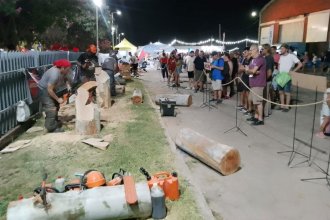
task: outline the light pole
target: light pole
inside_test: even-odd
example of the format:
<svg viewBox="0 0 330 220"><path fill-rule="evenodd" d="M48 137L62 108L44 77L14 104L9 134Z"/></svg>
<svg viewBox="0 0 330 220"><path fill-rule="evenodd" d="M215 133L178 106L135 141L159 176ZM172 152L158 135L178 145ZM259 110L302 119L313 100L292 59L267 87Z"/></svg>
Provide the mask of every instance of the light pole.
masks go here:
<svg viewBox="0 0 330 220"><path fill-rule="evenodd" d="M115 38L114 34L115 32L114 21L114 17L113 15L115 14L120 15L122 14L120 10L116 10L118 11L112 12L110 13L111 17L111 22L112 38L112 46L114 50L114 42Z"/></svg>
<svg viewBox="0 0 330 220"><path fill-rule="evenodd" d="M121 36L124 36L124 33L120 33L119 36L119 42L121 42Z"/></svg>
<svg viewBox="0 0 330 220"><path fill-rule="evenodd" d="M99 41L98 26L98 9L101 8L102 4L102 0L93 0L93 1L95 5L96 11L96 39L97 55L99 52Z"/></svg>

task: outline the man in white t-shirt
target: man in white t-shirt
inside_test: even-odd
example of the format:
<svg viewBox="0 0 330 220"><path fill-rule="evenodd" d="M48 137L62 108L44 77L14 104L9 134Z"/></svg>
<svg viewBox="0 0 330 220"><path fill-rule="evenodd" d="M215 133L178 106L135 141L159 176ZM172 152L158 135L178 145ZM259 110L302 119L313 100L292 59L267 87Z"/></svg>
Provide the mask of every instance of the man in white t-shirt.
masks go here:
<svg viewBox="0 0 330 220"><path fill-rule="evenodd" d="M194 72L195 66L194 62L195 58L195 54L194 51L190 51L189 56L186 57L185 62L188 74L189 82L189 87L188 85L187 89L192 89L193 87Z"/></svg>
<svg viewBox="0 0 330 220"><path fill-rule="evenodd" d="M297 64L297 66L291 71L295 72L301 68L302 64L297 57L293 54L289 53L289 46L286 44L282 44L281 47L281 54L279 62L279 76L280 74L283 82L288 81L282 85L278 85L278 87L280 95L281 108L283 112L287 112L289 111L289 107L288 106L284 106L285 104L288 105L290 104L291 92L291 78L289 74L289 73L293 67ZM279 84L279 80L276 80L278 83Z"/></svg>

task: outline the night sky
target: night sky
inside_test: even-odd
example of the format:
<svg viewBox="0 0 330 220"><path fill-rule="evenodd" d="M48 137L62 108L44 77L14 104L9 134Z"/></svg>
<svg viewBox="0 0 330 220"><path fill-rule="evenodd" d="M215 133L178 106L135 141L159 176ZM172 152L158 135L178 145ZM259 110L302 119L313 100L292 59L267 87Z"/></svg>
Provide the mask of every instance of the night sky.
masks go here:
<svg viewBox="0 0 330 220"><path fill-rule="evenodd" d="M119 32L124 32L127 39L136 45L144 45L152 42L159 41L165 43L169 43L175 38L188 42L193 42L207 39L213 37L219 39L219 24L221 24L223 30L226 34L226 40L239 40L246 37L256 39L258 35L258 18L252 18L250 14L253 10L260 11L270 0L171 0L107 0L111 10L113 11L118 9L122 11L122 16L116 16L116 21L119 26Z"/></svg>

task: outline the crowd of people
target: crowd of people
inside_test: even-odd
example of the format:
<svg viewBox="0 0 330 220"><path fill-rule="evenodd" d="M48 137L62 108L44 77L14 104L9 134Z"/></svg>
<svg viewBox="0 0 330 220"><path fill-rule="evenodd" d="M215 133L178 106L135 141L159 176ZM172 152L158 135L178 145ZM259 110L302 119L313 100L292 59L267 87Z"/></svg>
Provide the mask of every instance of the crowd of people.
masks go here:
<svg viewBox="0 0 330 220"><path fill-rule="evenodd" d="M253 44L249 47L246 47L242 53L236 51L231 53L215 51L209 54L205 54L202 50L191 51L187 54L180 54L175 50L171 52L169 56L163 52L159 58L163 80L171 86L180 86L180 75L185 68L188 74L188 90L193 89L195 93L204 91L208 76L211 80L211 85L213 97L210 101L219 104L225 99L231 98L235 93L234 85L236 85L236 90L239 100L238 110L248 117L247 121L251 121L251 125L264 125L264 119L268 117L272 114L272 110L280 110L285 113L290 111L291 91L291 77L289 72L301 70L304 64L299 60L297 56L290 51L291 48L286 44L281 45L280 52L277 52L277 47L266 44L260 45ZM330 115L329 110L323 110L321 126L322 134L330 135L327 129L330 129L329 119ZM278 104L276 105L264 100L269 100Z"/></svg>

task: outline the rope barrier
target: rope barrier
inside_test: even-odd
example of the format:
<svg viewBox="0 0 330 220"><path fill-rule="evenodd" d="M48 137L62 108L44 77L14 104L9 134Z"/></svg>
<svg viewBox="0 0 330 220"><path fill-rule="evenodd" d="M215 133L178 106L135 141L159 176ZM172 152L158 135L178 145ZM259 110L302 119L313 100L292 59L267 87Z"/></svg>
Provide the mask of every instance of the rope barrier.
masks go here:
<svg viewBox="0 0 330 220"><path fill-rule="evenodd" d="M262 100L275 105L289 107L304 107L316 105L321 104L322 104L326 101L323 100L312 103L303 104L297 105L292 105L280 104L264 98L256 93L250 88L244 82L240 77L236 77L229 82L225 84L222 84L222 86L226 86L231 84L232 83L237 79L241 81L241 82L249 91L260 99L262 99ZM202 72L206 75L205 71ZM328 101L330 101L330 99L325 100Z"/></svg>

